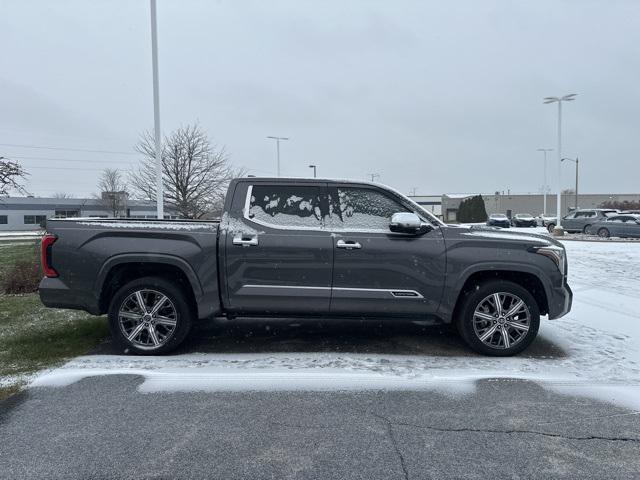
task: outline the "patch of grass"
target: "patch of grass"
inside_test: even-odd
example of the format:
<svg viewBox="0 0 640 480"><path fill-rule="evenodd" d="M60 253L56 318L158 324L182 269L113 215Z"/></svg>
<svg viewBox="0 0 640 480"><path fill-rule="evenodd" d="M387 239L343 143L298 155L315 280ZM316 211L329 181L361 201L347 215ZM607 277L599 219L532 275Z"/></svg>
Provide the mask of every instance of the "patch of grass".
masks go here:
<svg viewBox="0 0 640 480"><path fill-rule="evenodd" d="M20 261L36 262L38 254L39 241L29 240L6 240L4 241L0 241L0 279Z"/></svg>
<svg viewBox="0 0 640 480"><path fill-rule="evenodd" d="M46 308L40 301L37 294L7 295L0 293L0 400L9 396L18 391L25 382L24 377L41 369L58 365L72 357L86 353L108 335L107 319L103 317L95 317L79 311ZM11 241L0 241L0 284L7 275L14 276L16 268L26 268L38 261L38 249L39 241Z"/></svg>
<svg viewBox="0 0 640 480"><path fill-rule="evenodd" d="M18 390L24 376L34 373L41 369L55 366L74 356L85 354L109 334L106 317L95 317L79 311L46 308L41 303L36 293L25 295L0 295L0 385L0 398ZM1 382L4 376L5 382Z"/></svg>
<svg viewBox="0 0 640 480"><path fill-rule="evenodd" d="M4 400L5 399L18 392L20 389L22 385L21 383L16 383L8 386L0 386L0 401Z"/></svg>
<svg viewBox="0 0 640 480"><path fill-rule="evenodd" d="M30 241L24 242L0 242L0 288L0 292L11 294L29 293L37 291L38 286L42 276L39 257L39 242Z"/></svg>

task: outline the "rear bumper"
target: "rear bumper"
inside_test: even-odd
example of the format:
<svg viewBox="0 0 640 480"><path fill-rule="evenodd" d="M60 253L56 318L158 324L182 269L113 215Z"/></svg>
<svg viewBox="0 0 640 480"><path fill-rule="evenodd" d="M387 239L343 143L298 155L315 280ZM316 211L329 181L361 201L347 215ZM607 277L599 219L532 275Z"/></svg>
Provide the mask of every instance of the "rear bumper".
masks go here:
<svg viewBox="0 0 640 480"><path fill-rule="evenodd" d="M549 308L548 319L557 319L567 314L571 309L573 297L573 294L568 284L564 283L561 287L551 289L548 293L548 302Z"/></svg>
<svg viewBox="0 0 640 480"><path fill-rule="evenodd" d="M98 302L92 295L74 290L70 290L68 286L59 278L48 278L46 277L41 280L38 291L41 302L47 307L56 308L62 308L83 310L95 315L99 315L100 313Z"/></svg>

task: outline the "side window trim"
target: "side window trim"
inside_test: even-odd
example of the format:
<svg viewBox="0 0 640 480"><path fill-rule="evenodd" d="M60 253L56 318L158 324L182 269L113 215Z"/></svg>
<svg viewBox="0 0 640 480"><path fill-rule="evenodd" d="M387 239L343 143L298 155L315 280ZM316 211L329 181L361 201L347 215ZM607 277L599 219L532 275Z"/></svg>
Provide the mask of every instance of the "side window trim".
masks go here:
<svg viewBox="0 0 640 480"><path fill-rule="evenodd" d="M243 217L246 221L265 227L277 230L299 230L310 231L327 232L327 230L324 226L324 222L321 220L319 228L303 226L281 226L273 223L265 222L259 219L249 217L249 214L251 206L251 200L253 188L256 184L249 184L247 188L247 192L243 209ZM323 183L319 183L317 184L310 184L309 186L318 187L321 191L321 195L328 196L327 185Z"/></svg>

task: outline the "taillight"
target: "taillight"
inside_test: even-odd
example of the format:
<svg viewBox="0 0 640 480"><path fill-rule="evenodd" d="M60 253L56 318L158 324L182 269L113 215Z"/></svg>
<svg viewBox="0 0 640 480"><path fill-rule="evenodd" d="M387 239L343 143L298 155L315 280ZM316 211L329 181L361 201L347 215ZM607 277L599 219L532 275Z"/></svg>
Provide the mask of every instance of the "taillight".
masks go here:
<svg viewBox="0 0 640 480"><path fill-rule="evenodd" d="M58 277L58 272L51 266L52 256L52 247L53 243L57 240L56 236L51 234L47 234L42 237L41 244L41 264L43 272L46 277Z"/></svg>

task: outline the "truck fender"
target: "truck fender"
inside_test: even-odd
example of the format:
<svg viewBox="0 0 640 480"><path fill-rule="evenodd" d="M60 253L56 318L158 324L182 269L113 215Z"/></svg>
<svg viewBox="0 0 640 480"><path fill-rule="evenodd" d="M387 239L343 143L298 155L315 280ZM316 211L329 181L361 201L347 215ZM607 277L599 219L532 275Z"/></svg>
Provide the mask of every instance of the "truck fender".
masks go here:
<svg viewBox="0 0 640 480"><path fill-rule="evenodd" d="M115 267L119 265L131 263L150 263L171 265L178 268L184 273L192 287L194 295L196 299L201 298L203 294L203 290L198 278L190 265L184 260L178 257L166 254L148 253L150 254L140 253L134 253L132 254L121 254L108 258L102 265L98 273L94 286L94 291L101 292L106 278L110 271Z"/></svg>
<svg viewBox="0 0 640 480"><path fill-rule="evenodd" d="M541 282L548 299L550 294L551 288L546 277L541 269L533 265L525 263L501 262L492 261L479 263L470 266L463 270L457 277L455 283L448 288L448 292L444 301L441 305L441 314L447 318L451 318L461 291L468 279L474 274L480 272L503 271L526 273L534 275Z"/></svg>

